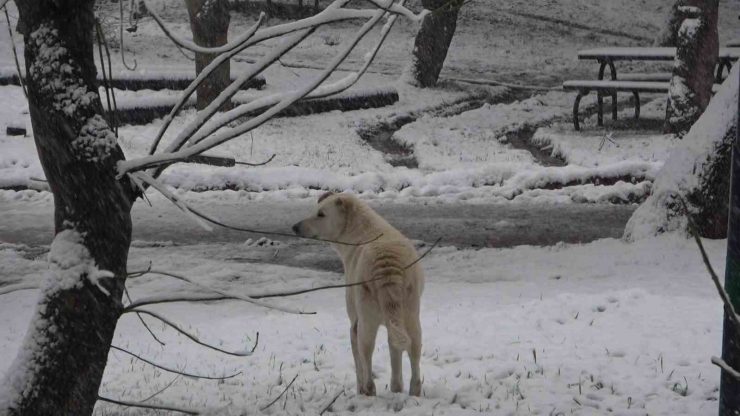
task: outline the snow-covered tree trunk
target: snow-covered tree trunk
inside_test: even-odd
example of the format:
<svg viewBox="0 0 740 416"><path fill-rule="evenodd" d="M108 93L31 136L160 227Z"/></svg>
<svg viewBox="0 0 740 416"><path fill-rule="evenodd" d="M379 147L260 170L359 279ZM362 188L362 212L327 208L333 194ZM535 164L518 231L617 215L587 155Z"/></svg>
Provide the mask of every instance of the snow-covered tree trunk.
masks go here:
<svg viewBox="0 0 740 416"><path fill-rule="evenodd" d="M210 48L222 46L228 44L228 30L230 22L229 0L185 0L189 16L193 40L196 45ZM227 88L230 83L230 60L225 60L197 89L197 107L200 111L206 107ZM217 54L195 53L196 74L200 74L218 55ZM229 105L224 105L223 109L228 109Z"/></svg>
<svg viewBox="0 0 740 416"><path fill-rule="evenodd" d="M684 18L679 11L679 7L686 6L698 7L704 11L706 16L710 19L714 19L715 28L718 17L718 0L676 0L668 10L665 22L660 32L654 41L654 46L667 47L675 47L677 44L678 31ZM706 14L706 10L714 10L711 14Z"/></svg>
<svg viewBox="0 0 740 416"><path fill-rule="evenodd" d="M410 84L420 87L430 87L436 85L456 29L458 14L465 0L421 0L422 6L426 9L434 11L424 18L420 29L416 36L411 60L403 75L404 80Z"/></svg>
<svg viewBox="0 0 740 416"><path fill-rule="evenodd" d="M54 196L56 234L49 256L50 268L24 342L0 387L0 414L35 415L86 415L92 413L107 360L109 347L121 309L121 300L131 233L130 207L134 198L129 185L116 179L116 163L124 158L115 136L106 122L98 93L92 45L94 0L25 0L17 3L23 28L29 107L35 140L40 160Z"/></svg>
<svg viewBox="0 0 740 416"><path fill-rule="evenodd" d="M679 12L686 17L683 21L677 34L676 44L677 50L668 97L665 125L665 132L669 134L675 134L681 137L687 133L709 104L712 97L712 88L714 81L714 70L718 56L718 38L716 24L716 6L712 11L712 0L703 2L706 6L703 10L695 7L683 6L679 8ZM710 18L713 13L715 18Z"/></svg>
<svg viewBox="0 0 740 416"><path fill-rule="evenodd" d="M739 65L735 65L731 73L704 113L672 151L668 159L655 180L650 196L635 212L626 226L624 237L628 242L664 232L678 230L686 231L687 224L681 204L675 195L681 195L686 199L700 235L706 238L725 238L727 230L731 147L736 128Z"/></svg>

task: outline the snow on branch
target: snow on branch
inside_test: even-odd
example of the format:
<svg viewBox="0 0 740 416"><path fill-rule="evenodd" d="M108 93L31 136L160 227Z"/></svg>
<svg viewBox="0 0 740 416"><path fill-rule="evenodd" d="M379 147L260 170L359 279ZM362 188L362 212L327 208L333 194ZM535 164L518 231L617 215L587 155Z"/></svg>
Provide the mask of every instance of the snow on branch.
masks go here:
<svg viewBox="0 0 740 416"><path fill-rule="evenodd" d="M144 314L145 314L153 317L161 321L193 341L198 344L205 347L227 355L242 357L251 356L252 352L251 350L235 351L230 351L222 349L213 345L208 344L202 341L195 335L190 333L181 327L180 325L157 313L146 309L138 309L133 311Z"/></svg>
<svg viewBox="0 0 740 416"><path fill-rule="evenodd" d="M134 353L119 347L113 345L112 344L110 348L124 353L134 357L137 359L154 367L174 374L182 375L187 377L199 379L218 380L222 380L232 378L244 373L242 371L232 374L225 376L217 377L219 376L206 376L193 374L184 372L184 371L172 369L155 363L144 358ZM252 350L253 352L257 345L256 341ZM257 333L257 341L259 338L259 333Z"/></svg>
<svg viewBox="0 0 740 416"><path fill-rule="evenodd" d="M283 40L274 50L264 56L256 63L252 65L223 91L218 97L199 113L197 118L186 126L179 134L175 140L166 148L165 153L169 153L179 150L189 139L194 134L215 115L224 104L230 101L233 96L240 90L241 86L249 81L259 74L275 62L283 55L294 48L304 40L311 34L311 30L303 30L292 35L287 39ZM158 134L152 149L150 149L150 155L154 153L155 147L169 124L165 124ZM177 105L181 108L187 102L187 98L184 93ZM197 87L194 82L189 87L187 91L191 94ZM208 66L211 67L211 72L218 66L213 64L220 59L218 58ZM170 116L171 120L177 113L174 108Z"/></svg>
<svg viewBox="0 0 740 416"><path fill-rule="evenodd" d="M252 101L226 113L221 117L208 129L189 139L194 145L182 150L177 150L204 122L205 117L211 117L224 102L223 97L235 93L232 88L236 82L229 87L226 91L203 112L204 116L199 118L181 133L175 141L170 145L165 153L147 156L142 158L119 162L118 167L119 175L149 167L176 162L201 153L241 135L258 127L298 100L307 96L316 89L317 95L332 93L331 90L317 89L334 71L344 60L360 41L380 20L386 14L382 9L374 12L373 16L358 32L341 53L337 55L322 73L315 79L302 88L286 93L273 95ZM276 104L268 110L238 127L228 129L207 139L203 139L235 118L273 104ZM356 82L356 73L354 77L346 78L333 86L338 93L346 84ZM281 47L261 59L276 59L282 56ZM299 40L297 35L304 33L300 32L289 39L293 41ZM240 79L248 75L243 73Z"/></svg>
<svg viewBox="0 0 740 416"><path fill-rule="evenodd" d="M734 369L725 361L721 358L717 357L712 357L711 362L719 367L724 371L736 379L740 381L740 372Z"/></svg>
<svg viewBox="0 0 740 416"><path fill-rule="evenodd" d="M4 286L0 288L0 295L4 295L18 291L25 290L37 289L41 288L41 284L34 282L24 282L26 283L21 283Z"/></svg>
<svg viewBox="0 0 740 416"><path fill-rule="evenodd" d="M199 415L203 413L203 411L195 409L183 407L179 407L170 405L164 405L146 404L138 402L134 402L118 400L113 399L102 396L98 396L98 400L114 404L121 406L159 410L171 411L178 412L190 415Z"/></svg>
<svg viewBox="0 0 740 416"><path fill-rule="evenodd" d="M213 71L215 71L223 62L229 60L242 49L236 49L227 53L223 53L219 55L201 71L196 78L181 95L180 99L173 108L168 116L164 118L164 122L150 148L149 155L154 154L164 134L167 130L176 116L187 102L189 98ZM253 27L255 31L263 23L264 13L261 13L259 18ZM244 35L248 35L240 43L246 42L255 33L250 30ZM259 72L254 72L253 76L247 78L244 82L252 79ZM244 83L240 83L237 88L241 87ZM166 27L162 29L167 33ZM175 41L175 37L169 36Z"/></svg>

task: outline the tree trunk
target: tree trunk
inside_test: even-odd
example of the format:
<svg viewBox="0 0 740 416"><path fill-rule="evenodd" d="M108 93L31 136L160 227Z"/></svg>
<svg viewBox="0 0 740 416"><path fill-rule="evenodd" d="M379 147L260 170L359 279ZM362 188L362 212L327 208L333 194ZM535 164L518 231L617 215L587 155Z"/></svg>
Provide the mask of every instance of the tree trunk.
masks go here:
<svg viewBox="0 0 740 416"><path fill-rule="evenodd" d="M714 83L714 69L717 62L719 49L717 27L718 0L707 0L702 2L702 9L686 6L680 7L679 12L685 17L677 34L676 44L677 50L668 98L664 131L668 134L675 134L681 137L686 134L707 107L712 97L712 87Z"/></svg>
<svg viewBox="0 0 740 416"><path fill-rule="evenodd" d="M422 0L422 6L426 9L436 11L424 18L420 29L416 36L412 56L412 61L405 70L403 75L406 82L419 87L431 87L436 85L455 31L459 12L464 0L454 0L450 2L446 0Z"/></svg>
<svg viewBox="0 0 740 416"><path fill-rule="evenodd" d="M716 32L718 17L718 0L676 0L668 11L667 17L661 31L654 41L654 46L667 47L673 47L677 46L678 32L684 18L679 11L679 7L686 6L699 7L710 20L710 26L714 26ZM712 11L709 13L706 11Z"/></svg>
<svg viewBox="0 0 740 416"><path fill-rule="evenodd" d="M190 24L194 42L199 46L212 48L225 45L228 41L228 30L230 21L229 4L228 0L184 0L189 14ZM226 60L197 88L197 109L201 110L205 108L219 96L230 84L230 61ZM195 57L196 65L196 74L198 74L216 58L217 54L208 54L196 53ZM226 110L230 109L230 104L225 104L220 110Z"/></svg>
<svg viewBox="0 0 740 416"><path fill-rule="evenodd" d="M86 415L92 413L107 360L110 345L119 315L131 232L130 208L134 197L129 183L116 180L116 163L124 158L114 135L106 122L98 93L93 53L93 0L26 0L18 3L24 38L29 107L38 154L54 197L56 236L49 255L50 269L26 337L0 388L0 414L35 415ZM117 277L100 279L105 274L99 270L108 271Z"/></svg>
<svg viewBox="0 0 740 416"><path fill-rule="evenodd" d="M740 215L733 215L729 218L725 278L724 286L734 310L740 310ZM740 381L727 372L722 371L720 382L719 416L730 416L737 415L740 411ZM740 368L740 328L736 328L725 308L723 323L723 336L722 359L732 368ZM736 126L736 132L733 142L732 155L731 159L730 212L740 212L740 130ZM736 107L736 122L740 122L737 116L740 112L740 101Z"/></svg>
<svg viewBox="0 0 740 416"><path fill-rule="evenodd" d="M687 224L681 204L675 195L680 194L686 199L692 216L697 224L699 234L706 238L726 238L727 234L731 147L736 128L737 107L740 65L735 65L730 75L703 114L680 143L675 146L655 181L649 197L635 212L626 226L624 237L628 242L670 231L679 230L686 231Z"/></svg>

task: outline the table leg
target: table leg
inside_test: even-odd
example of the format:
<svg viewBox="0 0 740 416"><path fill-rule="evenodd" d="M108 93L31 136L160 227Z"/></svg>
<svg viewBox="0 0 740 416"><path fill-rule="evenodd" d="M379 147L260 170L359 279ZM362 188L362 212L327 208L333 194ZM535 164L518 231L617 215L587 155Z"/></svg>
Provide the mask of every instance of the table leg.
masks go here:
<svg viewBox="0 0 740 416"><path fill-rule="evenodd" d="M579 110L579 105L581 100L583 96L588 94L590 92L588 91L579 91L579 92L575 100L573 108L573 121L575 130L578 131L580 130L579 119L578 120Z"/></svg>
<svg viewBox="0 0 740 416"><path fill-rule="evenodd" d="M640 115L640 99L639 94L637 91L633 91L634 98L635 102L635 120L638 120Z"/></svg>

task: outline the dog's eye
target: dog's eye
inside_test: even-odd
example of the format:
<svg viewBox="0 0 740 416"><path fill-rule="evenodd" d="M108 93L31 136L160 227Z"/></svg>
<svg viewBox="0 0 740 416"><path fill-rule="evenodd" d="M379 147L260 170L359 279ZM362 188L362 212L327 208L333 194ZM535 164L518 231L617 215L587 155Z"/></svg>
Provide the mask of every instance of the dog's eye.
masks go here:
<svg viewBox="0 0 740 416"><path fill-rule="evenodd" d="M324 216L326 215L322 212L318 212L317 216L320 218L326 217Z"/></svg>

